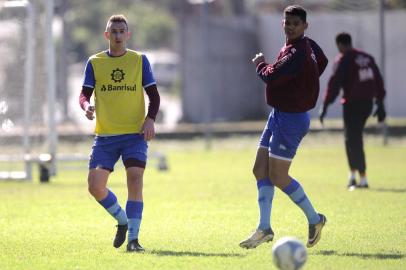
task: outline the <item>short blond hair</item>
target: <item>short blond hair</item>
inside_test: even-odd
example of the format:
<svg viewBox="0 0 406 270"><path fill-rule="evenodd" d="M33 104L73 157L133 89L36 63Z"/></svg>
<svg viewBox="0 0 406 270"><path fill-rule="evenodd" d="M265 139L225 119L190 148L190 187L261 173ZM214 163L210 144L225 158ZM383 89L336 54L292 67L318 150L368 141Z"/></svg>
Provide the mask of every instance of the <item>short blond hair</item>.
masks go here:
<svg viewBox="0 0 406 270"><path fill-rule="evenodd" d="M117 15L113 15L108 19L106 27L106 31L108 31L110 27L113 22L124 22L127 28L128 31L128 26L126 17L124 15L120 14L115 14Z"/></svg>

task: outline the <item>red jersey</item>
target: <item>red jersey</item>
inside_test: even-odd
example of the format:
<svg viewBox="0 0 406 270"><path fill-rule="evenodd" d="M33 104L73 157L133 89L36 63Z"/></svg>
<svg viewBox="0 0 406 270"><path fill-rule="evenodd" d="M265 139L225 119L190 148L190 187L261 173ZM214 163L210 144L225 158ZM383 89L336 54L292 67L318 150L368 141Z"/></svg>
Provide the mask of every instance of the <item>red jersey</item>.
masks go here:
<svg viewBox="0 0 406 270"><path fill-rule="evenodd" d="M333 74L329 80L327 89L325 93L324 104L328 104L333 103L339 93L341 88L343 89L343 94L341 102L344 103L355 100L371 100L375 98L382 101L386 94L382 77L376 64L372 56L360 50L352 49L344 53L337 56L335 60Z"/></svg>
<svg viewBox="0 0 406 270"><path fill-rule="evenodd" d="M322 50L317 44L318 43L305 36L297 40L282 47L275 63L269 64L262 62L257 65L257 73L262 80L266 83L266 98L267 104L281 111L285 112L294 113L305 112L315 107L319 93L319 78L327 66L328 61Z"/></svg>

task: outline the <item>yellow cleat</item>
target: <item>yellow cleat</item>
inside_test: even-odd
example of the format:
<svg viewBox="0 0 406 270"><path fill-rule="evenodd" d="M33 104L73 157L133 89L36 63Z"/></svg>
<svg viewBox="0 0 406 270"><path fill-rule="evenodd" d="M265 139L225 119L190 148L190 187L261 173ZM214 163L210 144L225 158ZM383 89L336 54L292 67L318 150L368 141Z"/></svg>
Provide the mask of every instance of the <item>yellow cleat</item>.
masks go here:
<svg viewBox="0 0 406 270"><path fill-rule="evenodd" d="M243 248L250 249L255 248L261 244L263 243L272 241L274 237L274 233L270 227L269 229L265 230L258 229L248 238L240 243L239 246Z"/></svg>

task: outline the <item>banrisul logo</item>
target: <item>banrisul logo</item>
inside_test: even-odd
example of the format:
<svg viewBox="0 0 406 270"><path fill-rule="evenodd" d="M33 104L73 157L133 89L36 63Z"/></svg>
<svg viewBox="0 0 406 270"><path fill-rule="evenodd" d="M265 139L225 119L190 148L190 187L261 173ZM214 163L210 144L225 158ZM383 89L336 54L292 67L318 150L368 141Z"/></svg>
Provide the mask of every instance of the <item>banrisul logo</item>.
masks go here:
<svg viewBox="0 0 406 270"><path fill-rule="evenodd" d="M103 84L100 89L102 92L109 91L136 91L136 84L132 85L126 85L128 84L120 85L114 85L110 84L106 85Z"/></svg>
<svg viewBox="0 0 406 270"><path fill-rule="evenodd" d="M113 82L114 80L114 83L108 84L103 84L100 89L102 92L109 91L136 91L136 86L135 82L133 85L127 85L124 81L124 84L117 84L115 83L119 83L124 80L125 73L121 69L117 68L113 70L112 69L111 78Z"/></svg>
<svg viewBox="0 0 406 270"><path fill-rule="evenodd" d="M112 80L116 83L118 83L122 81L123 80L124 80L125 73L121 69L117 68L116 69L112 71L111 76Z"/></svg>

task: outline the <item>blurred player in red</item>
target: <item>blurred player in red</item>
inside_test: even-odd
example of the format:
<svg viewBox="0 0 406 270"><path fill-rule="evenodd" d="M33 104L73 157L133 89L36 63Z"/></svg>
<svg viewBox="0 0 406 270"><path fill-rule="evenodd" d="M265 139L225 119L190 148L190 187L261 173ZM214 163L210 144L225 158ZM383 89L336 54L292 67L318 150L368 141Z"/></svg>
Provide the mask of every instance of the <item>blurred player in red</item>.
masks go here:
<svg viewBox="0 0 406 270"><path fill-rule="evenodd" d="M374 115L378 117L378 122L382 122L387 118L383 101L386 93L382 77L373 57L363 51L352 48L352 40L350 34L346 33L339 33L336 37L336 41L337 47L340 53L336 58L334 65L334 71L329 81L325 95L323 105L319 115L319 118L322 124L327 111L328 105L334 102L342 87L343 95L341 101L343 105L343 112L345 143L347 157L350 171L348 187L352 189L356 186L362 188L368 188L368 183L366 173L366 166L365 155L363 145L363 132L365 124L373 109L373 103L375 100L376 108ZM357 170L360 177L360 182L357 186L356 177Z"/></svg>
<svg viewBox="0 0 406 270"><path fill-rule="evenodd" d="M319 77L323 72L327 64L327 60L321 48L311 39L305 36L304 33L308 26L306 19L307 14L303 7L294 5L287 7L284 11L283 27L286 38L286 44L282 47L275 63L271 64L266 63L262 53L258 54L252 61L255 65L257 74L266 84L266 103L273 107L261 137L253 170L258 189L259 223L256 231L239 245L244 248L254 248L263 243L273 240L274 234L271 228L271 212L275 186L282 190L296 205L302 209L307 218L309 231L307 247L312 247L318 242L321 236L321 231L326 222L326 217L316 212L300 183L289 175L289 168L301 141L308 131L310 123L310 117L308 111L315 106L319 92Z"/></svg>

